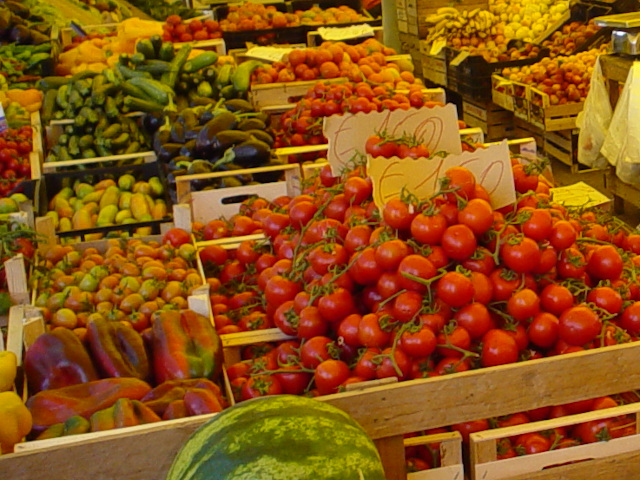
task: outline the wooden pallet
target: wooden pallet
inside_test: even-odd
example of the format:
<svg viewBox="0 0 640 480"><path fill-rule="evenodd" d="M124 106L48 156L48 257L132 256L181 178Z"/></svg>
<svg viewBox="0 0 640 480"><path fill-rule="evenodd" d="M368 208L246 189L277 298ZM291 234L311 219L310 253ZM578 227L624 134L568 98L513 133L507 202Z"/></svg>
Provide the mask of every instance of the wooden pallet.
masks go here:
<svg viewBox="0 0 640 480"><path fill-rule="evenodd" d="M607 441L588 444L502 460L497 460L497 448L499 440L528 433L538 432L621 416L631 415L635 417L636 431L639 432L640 404L636 403L628 405L520 425L470 434L471 468L471 479L476 480L518 480L529 479L544 480L588 478L594 480L602 480L616 478L637 478L640 465L640 433Z"/></svg>
<svg viewBox="0 0 640 480"><path fill-rule="evenodd" d="M538 127L548 132L563 130L567 130L576 128L576 119L578 114L583 110L584 102L573 103L569 103L561 105L551 105L550 98L547 94L533 87L529 88L529 96L528 100L529 106L529 122Z"/></svg>
<svg viewBox="0 0 640 480"><path fill-rule="evenodd" d="M191 205L193 221L206 223L211 220L222 217L228 218L238 213L239 205L246 199L252 196L258 196L271 200L283 195L295 196L300 193L300 170L297 164L280 165L237 170L230 172L218 172L203 174L176 176L176 188L178 203ZM192 181L227 177L231 176L280 171L284 176L285 180L261 184L200 191L192 191L191 186Z"/></svg>
<svg viewBox="0 0 640 480"><path fill-rule="evenodd" d="M490 102L483 105L474 104L464 100L463 103L463 119L469 126L481 128L485 134L486 141L491 142L513 137L514 132L513 117L512 113Z"/></svg>

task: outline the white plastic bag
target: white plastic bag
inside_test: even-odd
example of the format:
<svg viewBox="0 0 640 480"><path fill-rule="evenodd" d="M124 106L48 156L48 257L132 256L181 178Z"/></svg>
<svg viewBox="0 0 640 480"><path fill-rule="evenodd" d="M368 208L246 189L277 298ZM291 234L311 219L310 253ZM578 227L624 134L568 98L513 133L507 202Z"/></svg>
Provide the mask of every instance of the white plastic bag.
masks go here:
<svg viewBox="0 0 640 480"><path fill-rule="evenodd" d="M586 99L583 111L578 115L577 125L580 130L578 141L578 162L592 168L605 168L607 160L600 152L606 137L613 114L609 96L598 57L595 64L591 79L590 89Z"/></svg>
<svg viewBox="0 0 640 480"><path fill-rule="evenodd" d="M630 70L624 87L613 115L605 141L602 147L601 152L616 169L616 174L623 182L638 186L640 182L640 125L640 110L636 104L640 94L640 63L634 62Z"/></svg>

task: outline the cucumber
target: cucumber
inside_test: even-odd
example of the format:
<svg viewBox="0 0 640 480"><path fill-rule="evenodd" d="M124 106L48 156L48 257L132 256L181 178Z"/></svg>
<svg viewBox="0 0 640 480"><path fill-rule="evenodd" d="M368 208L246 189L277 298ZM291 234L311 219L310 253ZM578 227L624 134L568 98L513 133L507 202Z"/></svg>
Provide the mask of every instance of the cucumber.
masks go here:
<svg viewBox="0 0 640 480"><path fill-rule="evenodd" d="M70 137L67 147L69 155L70 155L74 157L78 156L80 153L79 140L78 136L74 135Z"/></svg>
<svg viewBox="0 0 640 480"><path fill-rule="evenodd" d="M113 97L109 96L108 96L105 101L105 112L106 116L110 119L114 119L118 117L119 113L119 111L116 105L116 103Z"/></svg>
<svg viewBox="0 0 640 480"><path fill-rule="evenodd" d="M91 84L90 79L83 79L76 81L73 85L74 89L78 91L78 93L83 97L88 97L91 91Z"/></svg>
<svg viewBox="0 0 640 480"><path fill-rule="evenodd" d="M133 111L156 112L160 112L164 110L165 106L149 100L146 100L131 96L126 96L124 99L124 105Z"/></svg>
<svg viewBox="0 0 640 480"><path fill-rule="evenodd" d="M80 149L84 150L89 148L93 146L94 141L94 137L92 135L88 134L84 135L79 139L78 144L80 148Z"/></svg>
<svg viewBox="0 0 640 480"><path fill-rule="evenodd" d="M82 150L81 155L83 159L97 158L95 157L97 157L96 151L91 148L87 148L87 149Z"/></svg>
<svg viewBox="0 0 640 480"><path fill-rule="evenodd" d="M69 104L68 102L69 84L64 84L57 90L56 103L59 108L63 110L67 108Z"/></svg>
<svg viewBox="0 0 640 480"><path fill-rule="evenodd" d="M122 127L119 123L115 123L111 125L108 128L102 132L101 138L109 139L117 137L122 131Z"/></svg>
<svg viewBox="0 0 640 480"><path fill-rule="evenodd" d="M130 140L130 135L127 133L123 132L117 137L111 140L111 148L114 149L123 148Z"/></svg>
<svg viewBox="0 0 640 480"><path fill-rule="evenodd" d="M52 119L54 112L56 104L56 100L58 91L57 89L48 89L44 95L42 111L42 116L43 122L48 123Z"/></svg>
<svg viewBox="0 0 640 480"><path fill-rule="evenodd" d="M93 125L97 124L100 117L98 115L94 110L88 107L84 107L80 110L79 114L80 116L84 116L87 120L87 122Z"/></svg>

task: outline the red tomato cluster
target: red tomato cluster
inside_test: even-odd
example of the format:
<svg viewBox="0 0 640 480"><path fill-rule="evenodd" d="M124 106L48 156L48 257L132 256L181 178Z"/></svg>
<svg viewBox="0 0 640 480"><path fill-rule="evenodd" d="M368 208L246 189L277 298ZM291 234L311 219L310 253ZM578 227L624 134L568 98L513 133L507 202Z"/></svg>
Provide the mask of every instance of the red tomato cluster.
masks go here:
<svg viewBox="0 0 640 480"><path fill-rule="evenodd" d="M406 380L493 366L635 340L640 331L640 292L633 278L640 251L640 235L630 233L620 223L589 212L575 215L550 200L547 181L535 172L536 165L522 166L514 160L513 171L519 197L516 204L497 211L491 208L488 195L466 168L457 167L446 170L439 195L420 201L412 197L391 199L379 213L371 199L372 184L357 170L338 180L325 168L312 185L296 198L283 197L271 203L259 199L226 224L218 219L204 227L208 237L264 232L270 241L261 246L245 241L234 254L211 251L209 261L221 269L218 278L211 281L214 318L221 333L274 326L297 339L278 346L268 353L230 369L229 375L240 399L273 392L328 394L342 390L348 383L390 377Z"/></svg>
<svg viewBox="0 0 640 480"><path fill-rule="evenodd" d="M23 180L31 178L31 170L29 157L32 150L32 130L31 126L24 126L19 129L8 129L0 134L0 198L5 196L14 189L19 182Z"/></svg>
<svg viewBox="0 0 640 480"><path fill-rule="evenodd" d="M407 137L399 138L394 138L386 136L382 134L377 134L368 138L365 147L365 152L373 157L378 157L391 158L395 156L402 158L428 158L430 153L426 146L414 138Z"/></svg>
<svg viewBox="0 0 640 480"><path fill-rule="evenodd" d="M374 86L365 82L356 83L330 84L319 82L296 105L293 109L283 114L281 118L282 130L277 133L275 148L291 146L316 145L325 144L326 140L322 133L322 123L324 117L346 113L366 113L377 111L442 106L441 102L433 101L422 91L422 87L418 85L411 86L407 93L398 93L389 87L380 85Z"/></svg>
<svg viewBox="0 0 640 480"><path fill-rule="evenodd" d="M173 42L181 42L200 41L212 39L221 38L222 34L218 22L210 19L203 21L196 19L184 22L179 15L172 15L167 18L163 28L163 40Z"/></svg>

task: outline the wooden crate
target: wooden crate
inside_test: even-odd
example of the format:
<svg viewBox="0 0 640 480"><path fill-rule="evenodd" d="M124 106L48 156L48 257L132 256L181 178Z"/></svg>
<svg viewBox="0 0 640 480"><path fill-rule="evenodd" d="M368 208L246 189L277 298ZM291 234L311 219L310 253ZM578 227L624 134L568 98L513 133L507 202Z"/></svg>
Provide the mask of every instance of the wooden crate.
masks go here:
<svg viewBox="0 0 640 480"><path fill-rule="evenodd" d="M529 88L529 96L528 100L529 106L529 122L547 131L567 130L576 128L576 119L578 114L583 110L584 102L573 103L569 103L562 105L551 105L549 95L533 87Z"/></svg>
<svg viewBox="0 0 640 480"><path fill-rule="evenodd" d="M471 478L475 480L515 480L534 479L538 480L573 479L607 480L614 478L637 478L640 465L640 431L638 421L640 417L640 405L636 403L628 405L520 425L470 434L471 468ZM588 444L502 460L497 460L497 448L499 440L519 435L581 424L585 422L601 420L625 415L633 415L637 434L607 441Z"/></svg>
<svg viewBox="0 0 640 480"><path fill-rule="evenodd" d="M535 139L538 149L542 151L544 150L545 142L545 138L544 136L545 132L541 129L530 124L528 122L516 117L514 113L514 137L517 138L533 137Z"/></svg>
<svg viewBox="0 0 640 480"><path fill-rule="evenodd" d="M297 102L301 98L318 82L314 80L312 81L299 81L293 82L252 85L249 94L249 99L256 111L269 106L281 106ZM348 80L345 78L342 77L325 81L331 83L343 83Z"/></svg>
<svg viewBox="0 0 640 480"><path fill-rule="evenodd" d="M395 2L396 8L396 17L398 28L400 35L409 34L408 24L407 7L407 0L398 0ZM402 51L407 51L403 49Z"/></svg>
<svg viewBox="0 0 640 480"><path fill-rule="evenodd" d="M514 129L512 112L505 110L490 102L483 105L474 104L467 101L463 101L463 119L467 125L481 128L485 134L486 141L490 142L512 137Z"/></svg>
<svg viewBox="0 0 640 480"><path fill-rule="evenodd" d="M187 203L191 205L193 221L206 223L211 220L222 217L229 218L238 212L239 206L243 201L252 196L259 196L272 201L279 196L286 195L294 196L300 193L300 170L297 164L280 165L238 170L230 172L218 172L203 174L176 176L176 187L178 203ZM227 177L231 175L244 175L266 172L282 172L285 180L262 184L200 191L191 191L191 181Z"/></svg>
<svg viewBox="0 0 640 480"><path fill-rule="evenodd" d="M559 161L569 166L572 173L577 173L579 169L579 164L577 159L578 149L578 141L579 129L574 129L570 130L560 130L552 132L544 132L544 151L546 155Z"/></svg>
<svg viewBox="0 0 640 480"><path fill-rule="evenodd" d="M418 436L404 439L404 446L407 447L431 444L439 444L440 458L440 467L418 472L408 473L406 479L409 480L463 480L464 476L464 467L462 461L462 438L459 432L448 432L446 433Z"/></svg>
<svg viewBox="0 0 640 480"><path fill-rule="evenodd" d="M492 99L493 103L506 110L513 112L514 110L514 89L513 82L499 75L495 74L492 77Z"/></svg>
<svg viewBox="0 0 640 480"><path fill-rule="evenodd" d="M437 55L430 55L428 45L425 41L420 41L420 48L421 56L422 74L424 79L436 85L446 86L448 85L447 74L447 68L446 55L444 50Z"/></svg>
<svg viewBox="0 0 640 480"><path fill-rule="evenodd" d="M624 182L619 178L617 176L614 168L609 168L605 174L605 185L607 189L613 196L613 203L614 213L619 214L624 213L624 203L627 202L637 208L640 208L640 189L638 186L629 184Z"/></svg>
<svg viewBox="0 0 640 480"><path fill-rule="evenodd" d="M530 111L529 107L530 85L514 81L512 82L513 88L513 107L514 117L529 123Z"/></svg>
<svg viewBox="0 0 640 480"><path fill-rule="evenodd" d="M406 0L407 32L424 38L427 34L429 29L425 22L425 18L429 15L437 12L438 8L455 6L459 11L469 11L477 8L488 9L489 0L461 0L454 2L450 0Z"/></svg>

